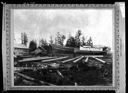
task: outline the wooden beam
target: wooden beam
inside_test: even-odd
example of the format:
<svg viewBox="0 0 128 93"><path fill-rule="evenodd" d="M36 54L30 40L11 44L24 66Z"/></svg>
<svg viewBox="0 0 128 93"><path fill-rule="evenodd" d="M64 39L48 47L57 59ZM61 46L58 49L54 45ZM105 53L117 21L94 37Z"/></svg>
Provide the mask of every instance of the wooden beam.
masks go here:
<svg viewBox="0 0 128 93"><path fill-rule="evenodd" d="M81 56L77 56L77 57L69 59L62 61L60 62L65 63L70 62L80 57Z"/></svg>
<svg viewBox="0 0 128 93"><path fill-rule="evenodd" d="M85 55L85 57L103 57L103 55Z"/></svg>
<svg viewBox="0 0 128 93"><path fill-rule="evenodd" d="M73 63L76 63L84 58L84 56L81 56L81 57L73 61Z"/></svg>
<svg viewBox="0 0 128 93"><path fill-rule="evenodd" d="M85 62L88 62L89 57L86 57Z"/></svg>
<svg viewBox="0 0 128 93"><path fill-rule="evenodd" d="M106 63L104 60L94 57L93 58L103 63Z"/></svg>
<svg viewBox="0 0 128 93"><path fill-rule="evenodd" d="M22 60L17 61L20 62L30 62L35 61L33 62L38 61L48 59L55 58L53 57L35 57L31 58L26 58Z"/></svg>
<svg viewBox="0 0 128 93"><path fill-rule="evenodd" d="M14 67L14 71L16 71L20 70L18 71L23 70L31 70L38 69L42 69L42 67L37 67L39 68L35 67Z"/></svg>
<svg viewBox="0 0 128 93"><path fill-rule="evenodd" d="M40 61L43 63L48 62L52 62L57 61L68 58L68 56L64 57L61 57L52 59L44 60Z"/></svg>
<svg viewBox="0 0 128 93"><path fill-rule="evenodd" d="M57 85L52 84L42 81L36 79L23 74L16 72L15 72L17 75L27 80L35 82L40 82L38 83L45 84L55 86Z"/></svg>
<svg viewBox="0 0 128 93"><path fill-rule="evenodd" d="M63 79L64 77L60 71L58 69L57 72Z"/></svg>
<svg viewBox="0 0 128 93"><path fill-rule="evenodd" d="M17 75L29 80L34 81L35 79L25 75L18 72L15 72L16 75L17 73Z"/></svg>
<svg viewBox="0 0 128 93"><path fill-rule="evenodd" d="M34 56L27 55L25 56L23 55L18 57L25 58L32 58Z"/></svg>

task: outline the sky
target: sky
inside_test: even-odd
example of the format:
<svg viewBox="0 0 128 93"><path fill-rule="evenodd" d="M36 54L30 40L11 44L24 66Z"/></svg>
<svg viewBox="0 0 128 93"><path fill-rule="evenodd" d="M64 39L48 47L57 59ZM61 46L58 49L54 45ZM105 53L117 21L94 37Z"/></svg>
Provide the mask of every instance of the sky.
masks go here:
<svg viewBox="0 0 128 93"><path fill-rule="evenodd" d="M78 30L80 30L82 31L82 35L86 37L86 41L91 35L94 46L95 45L100 45L107 46L111 48L112 48L112 40L113 28L112 10L108 9L14 9L14 18L13 22L14 26L14 34L15 42L18 43L20 42L21 34L23 32L25 32L27 34L29 42L34 39L37 41L38 41L42 38L47 40L48 41L50 40L50 36L53 36L51 37L55 38L57 32L61 32L60 33L65 35L66 37L66 38L64 42L65 45L66 41L70 33L72 36L76 36L75 35Z"/></svg>

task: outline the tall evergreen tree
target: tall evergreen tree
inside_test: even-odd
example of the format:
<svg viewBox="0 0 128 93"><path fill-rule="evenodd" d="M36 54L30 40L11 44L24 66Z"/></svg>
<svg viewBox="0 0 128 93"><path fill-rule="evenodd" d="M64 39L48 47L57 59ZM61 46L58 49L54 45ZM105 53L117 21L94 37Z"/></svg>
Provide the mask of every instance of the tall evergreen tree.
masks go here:
<svg viewBox="0 0 128 93"><path fill-rule="evenodd" d="M41 47L46 46L48 45L47 41L42 38L39 42L39 46Z"/></svg>
<svg viewBox="0 0 128 93"><path fill-rule="evenodd" d="M85 41L85 37L83 36L82 35L81 46L84 46L86 42Z"/></svg>
<svg viewBox="0 0 128 93"><path fill-rule="evenodd" d="M64 39L66 38L65 35L60 34L58 31L55 39L55 44L58 45L62 45L63 46Z"/></svg>
<svg viewBox="0 0 128 93"><path fill-rule="evenodd" d="M35 40L32 40L31 42L30 40L29 47L30 52L35 51L33 50L37 49L37 44Z"/></svg>
<svg viewBox="0 0 128 93"><path fill-rule="evenodd" d="M72 36L71 35L67 41L65 46L70 47L75 47L76 46L75 43L75 38Z"/></svg>
<svg viewBox="0 0 128 93"><path fill-rule="evenodd" d="M27 45L28 39L27 35L24 31L24 33L21 33L21 44Z"/></svg>
<svg viewBox="0 0 128 93"><path fill-rule="evenodd" d="M52 44L54 43L52 36L50 36L50 42L49 40L50 44Z"/></svg>
<svg viewBox="0 0 128 93"><path fill-rule="evenodd" d="M80 36L82 35L81 30L78 30L76 34L75 39L76 47L78 47L79 48L81 43L80 42Z"/></svg>
<svg viewBox="0 0 128 93"><path fill-rule="evenodd" d="M92 48L93 46L92 38L90 37L87 42L87 45L91 46Z"/></svg>

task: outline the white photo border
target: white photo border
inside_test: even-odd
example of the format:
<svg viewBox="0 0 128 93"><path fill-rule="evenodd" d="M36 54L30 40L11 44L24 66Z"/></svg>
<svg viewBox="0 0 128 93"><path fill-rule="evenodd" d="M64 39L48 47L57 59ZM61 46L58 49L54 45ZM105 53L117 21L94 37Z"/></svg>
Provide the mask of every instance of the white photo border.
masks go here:
<svg viewBox="0 0 128 93"><path fill-rule="evenodd" d="M119 89L119 67L120 47L120 40L119 27L119 7L117 3L113 4L3 4L3 25L2 46L3 64L3 80L4 90L113 90L118 91ZM12 80L12 66L11 62L12 62L13 51L12 34L13 32L11 30L11 10L14 9L47 9L51 8L54 9L58 8L62 8L71 9L69 8L75 9L79 9L77 8L83 9L87 8L102 9L113 9L114 11L114 40L115 54L114 52L115 58L115 75L114 79L115 85L113 86L102 86L104 87L98 86L55 86L51 87L47 86L22 86L16 87L18 86L12 86L13 81Z"/></svg>

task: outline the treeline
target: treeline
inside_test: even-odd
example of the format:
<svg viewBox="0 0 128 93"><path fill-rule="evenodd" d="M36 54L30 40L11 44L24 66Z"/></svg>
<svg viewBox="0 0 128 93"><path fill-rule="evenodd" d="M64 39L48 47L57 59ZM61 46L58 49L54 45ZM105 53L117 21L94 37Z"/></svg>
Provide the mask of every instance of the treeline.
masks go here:
<svg viewBox="0 0 128 93"><path fill-rule="evenodd" d="M91 36L88 40L85 40L85 36L83 35L81 30L78 30L75 35L76 36L73 36L69 34L69 36L67 40L65 45L64 46L64 41L66 38L67 37L59 32L56 33L56 37L54 39L51 35L50 38L49 42L46 41L48 40L46 40L42 38L42 39L38 41L39 43L39 45L37 45L37 41L35 40L31 40L29 44L29 48L31 52L32 51L38 48L45 48L46 50L47 46L48 46L52 44L63 46L70 47L79 48L81 46L85 46L83 45L90 46L91 46L92 48L93 44ZM27 45L28 39L27 34L25 33L23 33L21 34L22 44Z"/></svg>
<svg viewBox="0 0 128 93"><path fill-rule="evenodd" d="M76 35L74 36L69 35L68 39L67 40L65 45L64 45L64 41L66 38L66 36L62 34L61 35L58 31L56 34L56 36L54 40L52 36L50 36L50 40L49 43L44 39L42 38L39 42L39 46L38 47L42 47L43 45L43 47L48 45L51 44L59 45L68 47L75 47L79 48L81 46L88 45L89 46L93 46L92 38L90 37L86 42L85 40L85 36L82 35L82 31L80 30L79 29L76 33ZM37 48L37 42L35 40L31 40L33 41L30 41L29 48L37 49L35 48Z"/></svg>

